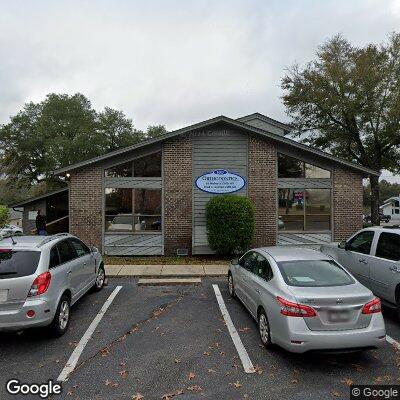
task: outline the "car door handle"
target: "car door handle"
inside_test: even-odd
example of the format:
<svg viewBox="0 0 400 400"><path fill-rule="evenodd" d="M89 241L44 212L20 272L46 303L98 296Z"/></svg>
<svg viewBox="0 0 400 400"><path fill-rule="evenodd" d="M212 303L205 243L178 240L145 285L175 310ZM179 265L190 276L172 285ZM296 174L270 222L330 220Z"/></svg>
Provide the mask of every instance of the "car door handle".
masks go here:
<svg viewBox="0 0 400 400"><path fill-rule="evenodd" d="M67 275L69 275L73 272L71 271L69 271L68 270Z"/></svg>
<svg viewBox="0 0 400 400"><path fill-rule="evenodd" d="M256 291L259 295L260 294L260 290L258 289L256 289Z"/></svg>
<svg viewBox="0 0 400 400"><path fill-rule="evenodd" d="M85 262L84 261L83 266L86 266L88 264Z"/></svg>
<svg viewBox="0 0 400 400"><path fill-rule="evenodd" d="M369 263L364 259L359 259L359 262L365 264Z"/></svg>
<svg viewBox="0 0 400 400"><path fill-rule="evenodd" d="M392 272L399 273L400 273L400 270L396 267L391 267L389 268Z"/></svg>

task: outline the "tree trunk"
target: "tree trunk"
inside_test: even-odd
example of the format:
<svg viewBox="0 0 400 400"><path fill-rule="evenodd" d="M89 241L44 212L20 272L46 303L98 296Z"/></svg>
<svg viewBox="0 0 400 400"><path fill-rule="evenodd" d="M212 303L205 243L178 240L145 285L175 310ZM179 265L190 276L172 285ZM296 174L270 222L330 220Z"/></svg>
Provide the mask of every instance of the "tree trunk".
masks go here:
<svg viewBox="0 0 400 400"><path fill-rule="evenodd" d="M373 225L380 225L379 210L379 177L377 176L370 176L371 196L371 220Z"/></svg>

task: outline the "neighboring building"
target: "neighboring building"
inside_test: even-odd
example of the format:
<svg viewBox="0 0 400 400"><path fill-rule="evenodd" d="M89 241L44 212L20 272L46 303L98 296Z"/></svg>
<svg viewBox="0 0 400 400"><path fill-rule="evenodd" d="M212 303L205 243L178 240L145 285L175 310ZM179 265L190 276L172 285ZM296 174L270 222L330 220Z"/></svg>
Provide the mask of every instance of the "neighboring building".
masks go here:
<svg viewBox="0 0 400 400"><path fill-rule="evenodd" d="M19 226L17 227L22 227L22 211L15 210L11 208L9 208L9 223L12 225Z"/></svg>
<svg viewBox="0 0 400 400"><path fill-rule="evenodd" d="M202 254L212 253L208 246L205 219L205 205L210 198L221 193L233 192L241 196L247 196L254 202L256 213L256 229L253 246L276 245L312 245L344 239L362 227L363 201L362 179L379 173L333 156L285 137L290 130L289 126L257 113L235 120L222 116L199 123L59 170L54 173L69 177L70 203L70 231L109 255L172 255L177 253Z"/></svg>
<svg viewBox="0 0 400 400"><path fill-rule="evenodd" d="M22 211L22 226L24 234L36 234L36 218L38 210L40 210L42 215L46 215L47 225L47 232L53 234L63 232L68 232L69 228L68 213L68 188L64 188L59 190L32 198L26 200L9 206L11 209L24 209L15 211Z"/></svg>
<svg viewBox="0 0 400 400"><path fill-rule="evenodd" d="M392 197L384 201L384 203L380 208L380 212L385 215L390 215L392 221L396 220L400 220L400 196L398 197Z"/></svg>

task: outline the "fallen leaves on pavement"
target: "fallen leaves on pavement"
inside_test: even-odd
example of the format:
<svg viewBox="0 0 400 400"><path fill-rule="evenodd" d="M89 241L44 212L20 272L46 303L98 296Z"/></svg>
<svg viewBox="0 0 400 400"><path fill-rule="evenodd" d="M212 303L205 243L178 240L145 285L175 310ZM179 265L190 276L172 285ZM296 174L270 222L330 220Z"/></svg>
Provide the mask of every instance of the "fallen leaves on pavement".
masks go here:
<svg viewBox="0 0 400 400"><path fill-rule="evenodd" d="M144 399L144 397L142 394L138 393L135 393L137 394L133 395L131 399L134 400L140 400Z"/></svg>
<svg viewBox="0 0 400 400"><path fill-rule="evenodd" d="M126 377L128 373L128 372L127 370L123 370L119 372L120 376L124 378L126 378Z"/></svg>
<svg viewBox="0 0 400 400"><path fill-rule="evenodd" d="M180 389L179 389L174 392L169 393L165 394L160 398L163 400L169 400L174 397L178 396L184 393L184 390Z"/></svg>
<svg viewBox="0 0 400 400"><path fill-rule="evenodd" d="M231 385L236 389L238 389L242 387L242 383L241 385L240 383L237 379L237 381L232 383Z"/></svg>
<svg viewBox="0 0 400 400"><path fill-rule="evenodd" d="M188 379L191 380L193 380L196 376L196 374L192 372L191 371L188 375Z"/></svg>
<svg viewBox="0 0 400 400"><path fill-rule="evenodd" d="M187 390L195 392L200 392L204 390L198 385L194 385L192 386L187 387Z"/></svg>
<svg viewBox="0 0 400 400"><path fill-rule="evenodd" d="M354 384L353 380L349 379L350 378L346 378L341 381L341 382L346 384L346 385L350 386Z"/></svg>
<svg viewBox="0 0 400 400"><path fill-rule="evenodd" d="M263 371L264 371L262 367L257 364L254 366L254 370L258 375L259 373L259 375L263 373Z"/></svg>

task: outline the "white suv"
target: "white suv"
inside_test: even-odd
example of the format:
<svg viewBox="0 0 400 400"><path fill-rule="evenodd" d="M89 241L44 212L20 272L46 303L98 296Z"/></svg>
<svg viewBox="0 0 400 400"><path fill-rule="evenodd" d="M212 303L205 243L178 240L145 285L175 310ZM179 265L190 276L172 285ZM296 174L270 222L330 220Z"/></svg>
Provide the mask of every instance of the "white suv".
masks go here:
<svg viewBox="0 0 400 400"><path fill-rule="evenodd" d="M52 332L56 337L64 334L68 328L70 313L70 307L90 289L101 290L105 281L105 272L104 265L101 255L96 248L90 248L77 238L68 234L60 234L46 237L42 236L22 236L5 238L0 240L0 330L19 330L35 327L50 326Z"/></svg>
<svg viewBox="0 0 400 400"><path fill-rule="evenodd" d="M391 305L396 306L400 318L400 228L396 227L372 227L361 230L349 238L349 239L338 244L325 245L320 248L322 252L331 256L344 266L362 283L378 296L387 302Z"/></svg>

